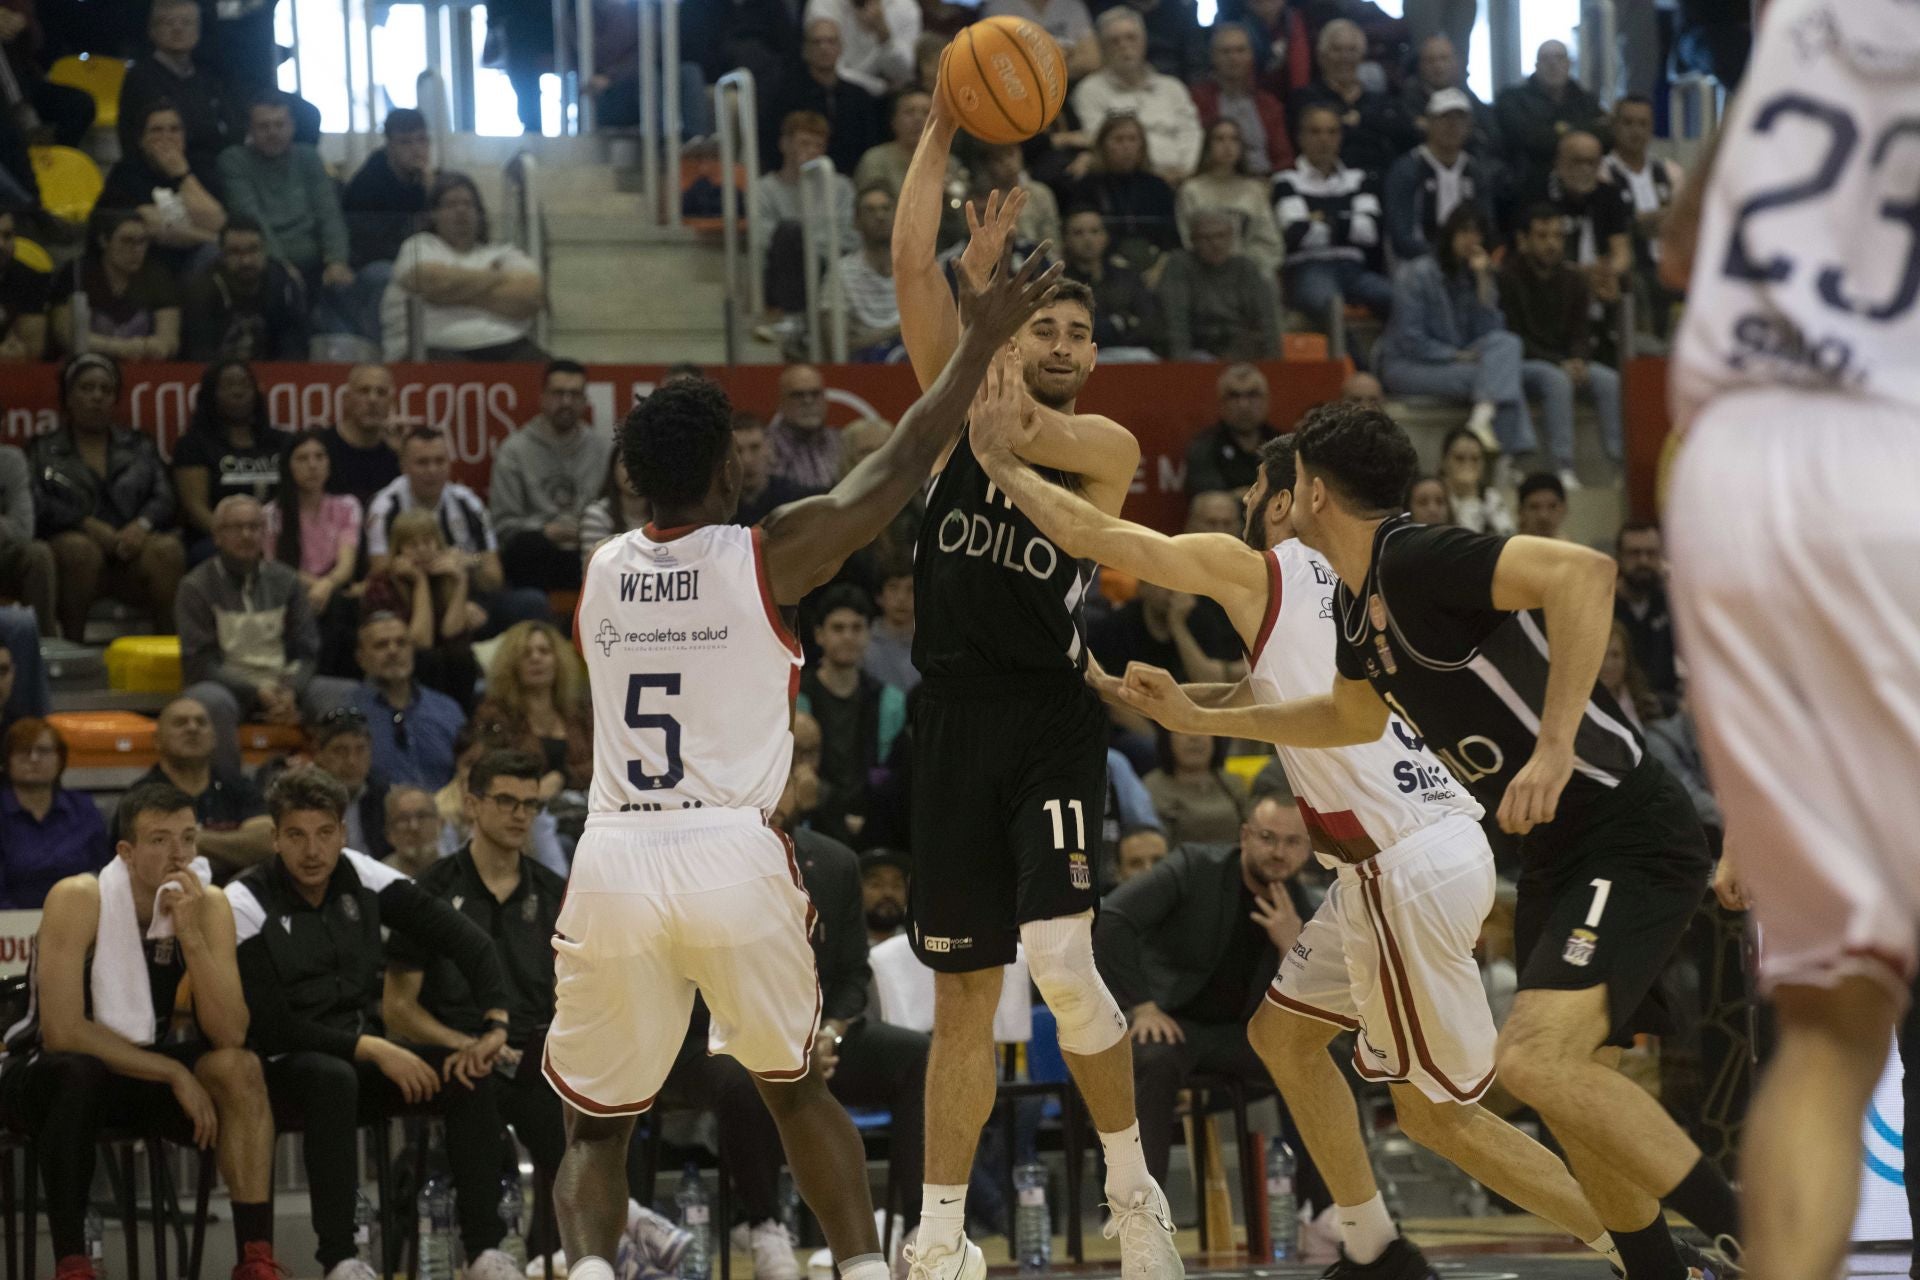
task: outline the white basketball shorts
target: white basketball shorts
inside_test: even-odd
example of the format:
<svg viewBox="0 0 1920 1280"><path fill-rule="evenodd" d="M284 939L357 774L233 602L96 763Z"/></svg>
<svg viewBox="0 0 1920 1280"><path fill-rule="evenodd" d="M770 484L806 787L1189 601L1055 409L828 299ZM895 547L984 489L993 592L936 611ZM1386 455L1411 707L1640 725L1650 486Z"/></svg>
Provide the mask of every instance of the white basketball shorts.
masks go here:
<svg viewBox="0 0 1920 1280"><path fill-rule="evenodd" d="M1473 951L1496 893L1492 852L1478 823L1456 814L1412 835L1362 863L1341 866L1335 885L1283 961L1265 999L1282 1009L1357 1032L1353 1065L1365 1080L1411 1083L1436 1103L1476 1102L1493 1081L1496 1031Z"/></svg>
<svg viewBox="0 0 1920 1280"><path fill-rule="evenodd" d="M556 935L556 1012L546 1041L543 1069L558 1093L582 1113L605 1116L637 1114L651 1107L677 1056L698 991L711 1009L710 1053L727 1053L762 1080L789 1081L805 1076L820 1015L820 993L810 937L815 917L786 837L749 809L699 809L682 812L591 814L577 849Z"/></svg>
<svg viewBox="0 0 1920 1280"><path fill-rule="evenodd" d="M1916 924L1920 917L1920 610L1920 413L1883 402L1787 388L1760 388L1716 397L1697 416L1676 459L1667 506L1673 604L1704 751L1729 824L1727 840L1760 921L1762 985L1830 986L1844 975L1863 974L1885 983L1903 1004L1916 961Z"/></svg>

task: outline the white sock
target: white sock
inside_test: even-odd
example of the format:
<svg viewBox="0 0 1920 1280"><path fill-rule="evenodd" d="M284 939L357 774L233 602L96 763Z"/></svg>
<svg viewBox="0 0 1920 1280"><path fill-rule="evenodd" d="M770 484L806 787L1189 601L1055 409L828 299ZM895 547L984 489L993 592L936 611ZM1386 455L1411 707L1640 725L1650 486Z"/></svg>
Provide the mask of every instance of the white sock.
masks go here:
<svg viewBox="0 0 1920 1280"><path fill-rule="evenodd" d="M862 1255L836 1265L841 1280L889 1280L891 1270L882 1256L878 1253Z"/></svg>
<svg viewBox="0 0 1920 1280"><path fill-rule="evenodd" d="M966 1184L948 1185L924 1184L923 1189L923 1202L917 1246L921 1250L958 1250L964 1241L965 1233Z"/></svg>
<svg viewBox="0 0 1920 1280"><path fill-rule="evenodd" d="M1123 1131L1099 1134L1104 1150L1107 1167L1105 1190L1111 1201L1124 1207L1132 1204L1136 1195L1154 1190L1156 1186L1147 1169L1137 1121Z"/></svg>
<svg viewBox="0 0 1920 1280"><path fill-rule="evenodd" d="M600 1257L592 1255L571 1261L567 1273L570 1280L574 1277L578 1277L582 1280L614 1280L615 1273L608 1261Z"/></svg>
<svg viewBox="0 0 1920 1280"><path fill-rule="evenodd" d="M1336 1214L1343 1245L1350 1260L1363 1266L1377 1260L1398 1236L1398 1231L1388 1212L1381 1194L1377 1193L1369 1201L1357 1206L1336 1206Z"/></svg>
<svg viewBox="0 0 1920 1280"><path fill-rule="evenodd" d="M1583 1243L1590 1250L1603 1256L1620 1271L1624 1273L1626 1268L1610 1234L1603 1231L1597 1238Z"/></svg>

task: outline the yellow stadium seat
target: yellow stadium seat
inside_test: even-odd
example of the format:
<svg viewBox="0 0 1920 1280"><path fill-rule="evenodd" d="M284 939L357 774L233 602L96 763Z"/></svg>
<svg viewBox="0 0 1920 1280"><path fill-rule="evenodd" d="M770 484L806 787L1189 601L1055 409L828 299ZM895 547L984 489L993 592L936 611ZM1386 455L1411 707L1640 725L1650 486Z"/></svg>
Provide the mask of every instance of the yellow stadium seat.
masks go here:
<svg viewBox="0 0 1920 1280"><path fill-rule="evenodd" d="M96 163L84 152L64 146L37 146L29 149L33 170L42 194L42 203L48 212L67 221L79 223L87 220L104 186L104 179Z"/></svg>
<svg viewBox="0 0 1920 1280"><path fill-rule="evenodd" d="M14 258L25 266L35 270L50 274L53 269L53 262L47 251L36 242L16 236L14 243Z"/></svg>
<svg viewBox="0 0 1920 1280"><path fill-rule="evenodd" d="M95 125L110 129L117 126L119 99L128 64L122 59L99 55L66 55L57 60L47 74L50 82L86 91L94 100L96 105Z"/></svg>

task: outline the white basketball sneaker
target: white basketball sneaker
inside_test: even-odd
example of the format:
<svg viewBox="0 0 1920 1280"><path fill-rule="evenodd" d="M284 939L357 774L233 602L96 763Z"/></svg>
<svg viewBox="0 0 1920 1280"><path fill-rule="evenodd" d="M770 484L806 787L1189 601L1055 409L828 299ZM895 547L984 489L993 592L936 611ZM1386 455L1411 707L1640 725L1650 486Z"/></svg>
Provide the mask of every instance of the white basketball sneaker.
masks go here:
<svg viewBox="0 0 1920 1280"><path fill-rule="evenodd" d="M1102 1231L1106 1239L1120 1238L1122 1280L1184 1280L1184 1266L1177 1249L1169 1205L1164 1194L1156 1184L1149 1189L1135 1192L1129 1205L1123 1206L1109 1199L1110 1219Z"/></svg>
<svg viewBox="0 0 1920 1280"><path fill-rule="evenodd" d="M963 1237L959 1250L936 1246L921 1247L919 1243L903 1246L902 1255L907 1264L909 1280L985 1280L987 1269L982 1252L974 1243Z"/></svg>

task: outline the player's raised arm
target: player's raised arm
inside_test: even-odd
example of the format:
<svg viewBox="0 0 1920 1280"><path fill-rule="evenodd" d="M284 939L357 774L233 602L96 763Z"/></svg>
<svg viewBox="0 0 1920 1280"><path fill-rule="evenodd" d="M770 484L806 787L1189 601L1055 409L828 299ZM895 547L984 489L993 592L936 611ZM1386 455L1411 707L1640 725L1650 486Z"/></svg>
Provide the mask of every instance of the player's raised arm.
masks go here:
<svg viewBox="0 0 1920 1280"><path fill-rule="evenodd" d="M930 112L898 195L892 241L892 266L897 296L901 334L921 389L930 390L959 343L960 326L955 304L936 255L950 151L958 125L939 86L935 87Z"/></svg>
<svg viewBox="0 0 1920 1280"><path fill-rule="evenodd" d="M1041 477L1019 454L1041 430L1030 401L975 411L969 425L975 454L990 477L1052 542L1075 558L1092 560L1179 592L1208 596L1222 604L1243 639L1251 640L1258 632L1268 604L1269 584L1265 557L1238 539L1222 534L1193 534L1171 537L1102 511L1086 499Z"/></svg>
<svg viewBox="0 0 1920 1280"><path fill-rule="evenodd" d="M1162 669L1136 663L1129 668L1118 693L1124 704L1174 732L1263 741L1302 748L1328 748L1376 742L1387 728L1388 708L1368 682L1337 676L1329 694L1275 704L1204 707L1196 705L1183 687Z"/></svg>
<svg viewBox="0 0 1920 1280"><path fill-rule="evenodd" d="M1043 268L1044 255L1035 253L1017 273L1007 260L984 288L977 291L963 280L961 291L964 325L957 349L931 388L910 408L886 443L856 466L831 492L776 509L763 523L768 574L777 604L791 605L831 577L848 555L871 542L927 480L935 461L953 444L964 422L968 407L990 366L996 366L993 382L1001 399L1019 396L1017 359L1011 375L993 359L1033 311L1047 299L1062 267Z"/></svg>

